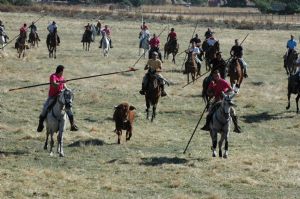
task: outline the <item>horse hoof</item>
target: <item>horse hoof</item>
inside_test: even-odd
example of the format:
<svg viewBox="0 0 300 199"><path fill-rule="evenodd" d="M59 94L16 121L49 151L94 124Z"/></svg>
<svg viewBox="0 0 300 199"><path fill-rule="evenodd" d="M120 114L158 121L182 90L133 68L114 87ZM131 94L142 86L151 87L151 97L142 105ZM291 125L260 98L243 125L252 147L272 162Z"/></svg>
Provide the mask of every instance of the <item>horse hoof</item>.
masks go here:
<svg viewBox="0 0 300 199"><path fill-rule="evenodd" d="M64 157L64 153L60 153L59 156L60 157Z"/></svg>
<svg viewBox="0 0 300 199"><path fill-rule="evenodd" d="M213 151L212 157L216 157L216 151Z"/></svg>
<svg viewBox="0 0 300 199"><path fill-rule="evenodd" d="M287 106L286 109L287 110L291 107Z"/></svg>
<svg viewBox="0 0 300 199"><path fill-rule="evenodd" d="M228 156L224 154L223 157L225 159L227 159Z"/></svg>
<svg viewBox="0 0 300 199"><path fill-rule="evenodd" d="M219 150L219 157L222 158L222 150Z"/></svg>
<svg viewBox="0 0 300 199"><path fill-rule="evenodd" d="M53 152L50 152L50 157L53 157L54 156Z"/></svg>
<svg viewBox="0 0 300 199"><path fill-rule="evenodd" d="M44 150L47 150L47 145L45 145L44 148Z"/></svg>
<svg viewBox="0 0 300 199"><path fill-rule="evenodd" d="M224 155L223 153L223 157L225 160L228 156L228 151L225 150Z"/></svg>

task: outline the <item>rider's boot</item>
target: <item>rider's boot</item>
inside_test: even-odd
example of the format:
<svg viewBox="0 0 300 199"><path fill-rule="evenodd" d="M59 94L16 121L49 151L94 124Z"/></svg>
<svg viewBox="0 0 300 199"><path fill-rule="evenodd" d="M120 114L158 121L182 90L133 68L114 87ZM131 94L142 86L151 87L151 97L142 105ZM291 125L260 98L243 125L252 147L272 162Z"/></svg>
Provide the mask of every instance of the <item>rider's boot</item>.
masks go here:
<svg viewBox="0 0 300 199"><path fill-rule="evenodd" d="M161 87L161 97L167 96L167 94L164 89L164 84L162 84Z"/></svg>
<svg viewBox="0 0 300 199"><path fill-rule="evenodd" d="M208 114L206 118L206 121L205 125L200 129L206 131L210 131L210 126L209 125L212 118L212 114Z"/></svg>
<svg viewBox="0 0 300 199"><path fill-rule="evenodd" d="M112 44L112 40L110 40L110 48L113 48Z"/></svg>
<svg viewBox="0 0 300 199"><path fill-rule="evenodd" d="M233 115L235 116L232 116L232 120L234 125L234 130L233 131L237 133L241 133L241 129L239 125L238 126L238 121L237 116Z"/></svg>
<svg viewBox="0 0 300 199"><path fill-rule="evenodd" d="M79 129L76 124L75 124L73 115L70 115L69 118L70 123L71 127L70 130L73 131L78 131Z"/></svg>
<svg viewBox="0 0 300 199"><path fill-rule="evenodd" d="M44 124L43 123L46 117L41 115L39 117L39 123L37 128L37 132L42 132L44 127Z"/></svg>
<svg viewBox="0 0 300 199"><path fill-rule="evenodd" d="M141 95L145 95L145 91L146 89L144 84L142 84L142 88L139 92Z"/></svg>

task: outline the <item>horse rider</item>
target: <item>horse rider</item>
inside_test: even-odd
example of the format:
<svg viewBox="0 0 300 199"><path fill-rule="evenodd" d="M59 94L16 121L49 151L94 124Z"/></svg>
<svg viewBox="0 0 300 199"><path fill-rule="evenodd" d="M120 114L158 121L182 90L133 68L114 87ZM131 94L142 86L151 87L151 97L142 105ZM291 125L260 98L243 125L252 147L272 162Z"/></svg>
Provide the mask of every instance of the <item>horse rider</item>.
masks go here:
<svg viewBox="0 0 300 199"><path fill-rule="evenodd" d="M207 43L209 47L215 46L214 45L217 41L214 37L213 33L207 40Z"/></svg>
<svg viewBox="0 0 300 199"><path fill-rule="evenodd" d="M9 39L9 38L6 33L5 31L5 27L2 21L0 19L0 36L3 36L4 38L4 42L7 43L7 39Z"/></svg>
<svg viewBox="0 0 300 199"><path fill-rule="evenodd" d="M199 56L202 50L202 49L196 46L198 45L194 42L193 41L191 48L190 48L185 52L188 53L192 53L192 58L193 56L197 65L197 76L200 75L201 63L201 62L198 56ZM187 71L187 69L184 70Z"/></svg>
<svg viewBox="0 0 300 199"><path fill-rule="evenodd" d="M23 25L19 30L19 36L17 40L16 39L16 43L19 43L22 36L24 35L26 40L27 36L27 32L28 30L27 25L25 22Z"/></svg>
<svg viewBox="0 0 300 199"><path fill-rule="evenodd" d="M88 23L85 27L84 25L85 30L84 34L83 34L81 42L83 42L84 38L85 35L89 33L88 32L92 31L91 30L91 25Z"/></svg>
<svg viewBox="0 0 300 199"><path fill-rule="evenodd" d="M100 45L99 48L102 48L102 43L104 35L104 32L106 34L109 40L110 48L113 48L112 44L111 35L111 31L108 27L108 25L105 25L105 28L101 31L102 33L102 37L100 41Z"/></svg>
<svg viewBox="0 0 300 199"><path fill-rule="evenodd" d="M246 62L244 61L243 56L243 47L240 45L239 44L238 39L235 39L235 45L231 47L230 54L233 58L234 57L238 58L238 60L242 68L243 74L246 79L248 77L247 70L247 66L248 66Z"/></svg>
<svg viewBox="0 0 300 199"><path fill-rule="evenodd" d="M96 25L97 30L97 34L100 35L101 29L101 27L102 25L100 20L99 19Z"/></svg>
<svg viewBox="0 0 300 199"><path fill-rule="evenodd" d="M208 29L205 33L205 35L204 35L207 40L209 38L212 37L213 33L209 27Z"/></svg>
<svg viewBox="0 0 300 199"><path fill-rule="evenodd" d="M169 47L172 48L176 48L177 44L177 35L174 29L175 28L171 28L171 30L167 37L167 42Z"/></svg>
<svg viewBox="0 0 300 199"><path fill-rule="evenodd" d="M42 111L39 117L39 126L38 124L37 132L42 132L42 131L44 127L43 123L47 116L49 109L53 106L56 101L59 94L65 87L66 89L66 82L63 76L64 68L65 67L61 65L57 65L56 72L50 75L50 83L48 97L45 103L44 103ZM66 112L69 118L69 119L71 126L71 131L77 131L78 127L75 125L74 118L72 111L72 109L67 110L66 108Z"/></svg>
<svg viewBox="0 0 300 199"><path fill-rule="evenodd" d="M33 23L27 28L30 28L30 32L31 32L36 35L38 41L40 41L39 36L37 30L37 26L36 28L35 22L31 22Z"/></svg>
<svg viewBox="0 0 300 199"><path fill-rule="evenodd" d="M216 58L212 59L210 63L212 65L212 69L211 72L212 73L216 70L218 70L220 73L221 78L224 79L225 79L226 73L226 66L227 64L222 57L222 52L217 52L216 54Z"/></svg>
<svg viewBox="0 0 300 199"><path fill-rule="evenodd" d="M143 28L141 27L142 30L141 31L139 35L140 43L139 44L139 48L142 48L142 43L145 38L146 35L148 35L148 39L150 37L150 33L147 26L146 27L142 29Z"/></svg>
<svg viewBox="0 0 300 199"><path fill-rule="evenodd" d="M152 59L149 59L147 63L144 68L144 70L148 70L148 71L143 78L142 87L142 89L138 92L142 95L146 95L144 94L148 91L147 90L149 79L150 74L155 74L159 81L161 89L161 96L163 97L167 95L167 94L164 89L164 84L166 81L161 74L162 68L162 64L161 60L158 59L158 54L157 52L153 52L152 55Z"/></svg>
<svg viewBox="0 0 300 199"><path fill-rule="evenodd" d="M56 29L56 34L57 32L57 29L58 27L55 21L52 22L52 23L48 25L47 29L49 32L48 36L47 37L47 43L49 43L51 35L53 35ZM57 33L57 47L58 45L59 47L60 41L60 37L59 37Z"/></svg>
<svg viewBox="0 0 300 199"><path fill-rule="evenodd" d="M197 47L200 48L201 46L201 40L198 36L198 34L195 34L195 37L190 40L190 44L193 44L191 43L195 42Z"/></svg>
<svg viewBox="0 0 300 199"><path fill-rule="evenodd" d="M289 59L289 56L293 53L291 52L296 51L297 43L297 41L295 40L293 35L291 35L291 39L287 41L287 47L286 45L287 49L286 57L285 61Z"/></svg>
<svg viewBox="0 0 300 199"><path fill-rule="evenodd" d="M162 60L161 54L159 48L160 44L160 40L158 36L157 37L155 33L154 33L152 38L151 38L149 42L150 48L149 55L152 55L153 52L157 52L160 60Z"/></svg>
<svg viewBox="0 0 300 199"><path fill-rule="evenodd" d="M145 22L143 22L143 23L140 27L140 28L143 32L144 29L144 31L149 29Z"/></svg>
<svg viewBox="0 0 300 199"><path fill-rule="evenodd" d="M207 93L210 98L214 97L214 100L209 108L207 116L205 125L200 129L207 131L211 130L209 125L212 118L213 114L217 109L219 106L222 99L222 92L224 92L224 93L233 91L233 90L229 83L225 80L220 77L220 74L218 70L215 70L213 73L212 78L213 76L213 81L211 81L208 87ZM231 109L230 114L232 118L233 124L234 122L234 132L238 133L242 132L238 124L237 115L236 117L234 109Z"/></svg>

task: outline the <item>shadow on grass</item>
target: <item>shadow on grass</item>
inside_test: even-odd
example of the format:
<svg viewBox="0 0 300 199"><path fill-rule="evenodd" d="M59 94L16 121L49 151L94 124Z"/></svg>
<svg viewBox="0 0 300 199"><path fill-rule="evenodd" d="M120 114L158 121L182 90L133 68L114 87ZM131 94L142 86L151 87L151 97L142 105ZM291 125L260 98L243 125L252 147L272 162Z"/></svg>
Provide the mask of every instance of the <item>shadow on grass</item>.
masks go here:
<svg viewBox="0 0 300 199"><path fill-rule="evenodd" d="M151 166L158 166L164 164L184 164L188 162L188 160L184 158L180 158L176 157L172 158L166 157L154 157L150 158L142 158L143 163L140 163L140 165Z"/></svg>
<svg viewBox="0 0 300 199"><path fill-rule="evenodd" d="M289 118L293 118L295 116L287 116L283 114L287 112L284 112L273 114L268 113L270 112L262 112L262 113L246 115L247 116L241 116L241 118L243 118L245 123L254 123L266 121L273 120L285 119Z"/></svg>
<svg viewBox="0 0 300 199"><path fill-rule="evenodd" d="M106 143L102 140L96 139L92 139L88 140L79 140L72 143L67 146L70 147L77 147L92 146L101 146L105 144Z"/></svg>
<svg viewBox="0 0 300 199"><path fill-rule="evenodd" d="M17 151L0 151L0 155L3 154L6 156L12 156L10 155L21 156L27 154L29 154L29 152L27 151L15 150Z"/></svg>

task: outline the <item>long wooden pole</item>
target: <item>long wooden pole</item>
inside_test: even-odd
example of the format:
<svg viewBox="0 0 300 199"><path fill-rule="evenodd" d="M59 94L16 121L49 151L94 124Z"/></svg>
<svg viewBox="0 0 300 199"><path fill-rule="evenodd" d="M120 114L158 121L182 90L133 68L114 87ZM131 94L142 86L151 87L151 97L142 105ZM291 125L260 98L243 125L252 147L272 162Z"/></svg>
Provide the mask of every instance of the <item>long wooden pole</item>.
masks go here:
<svg viewBox="0 0 300 199"><path fill-rule="evenodd" d="M121 73L130 72L138 70L138 69L131 68L128 70L116 72L107 73L103 74L94 75L82 77L74 78L66 80L64 81L67 82L78 80L92 78L96 77L105 76ZM31 88L41 86L48 85L51 83L43 83L41 84L32 85L28 86L22 87L17 88L9 89L9 91L21 90L22 89Z"/></svg>

